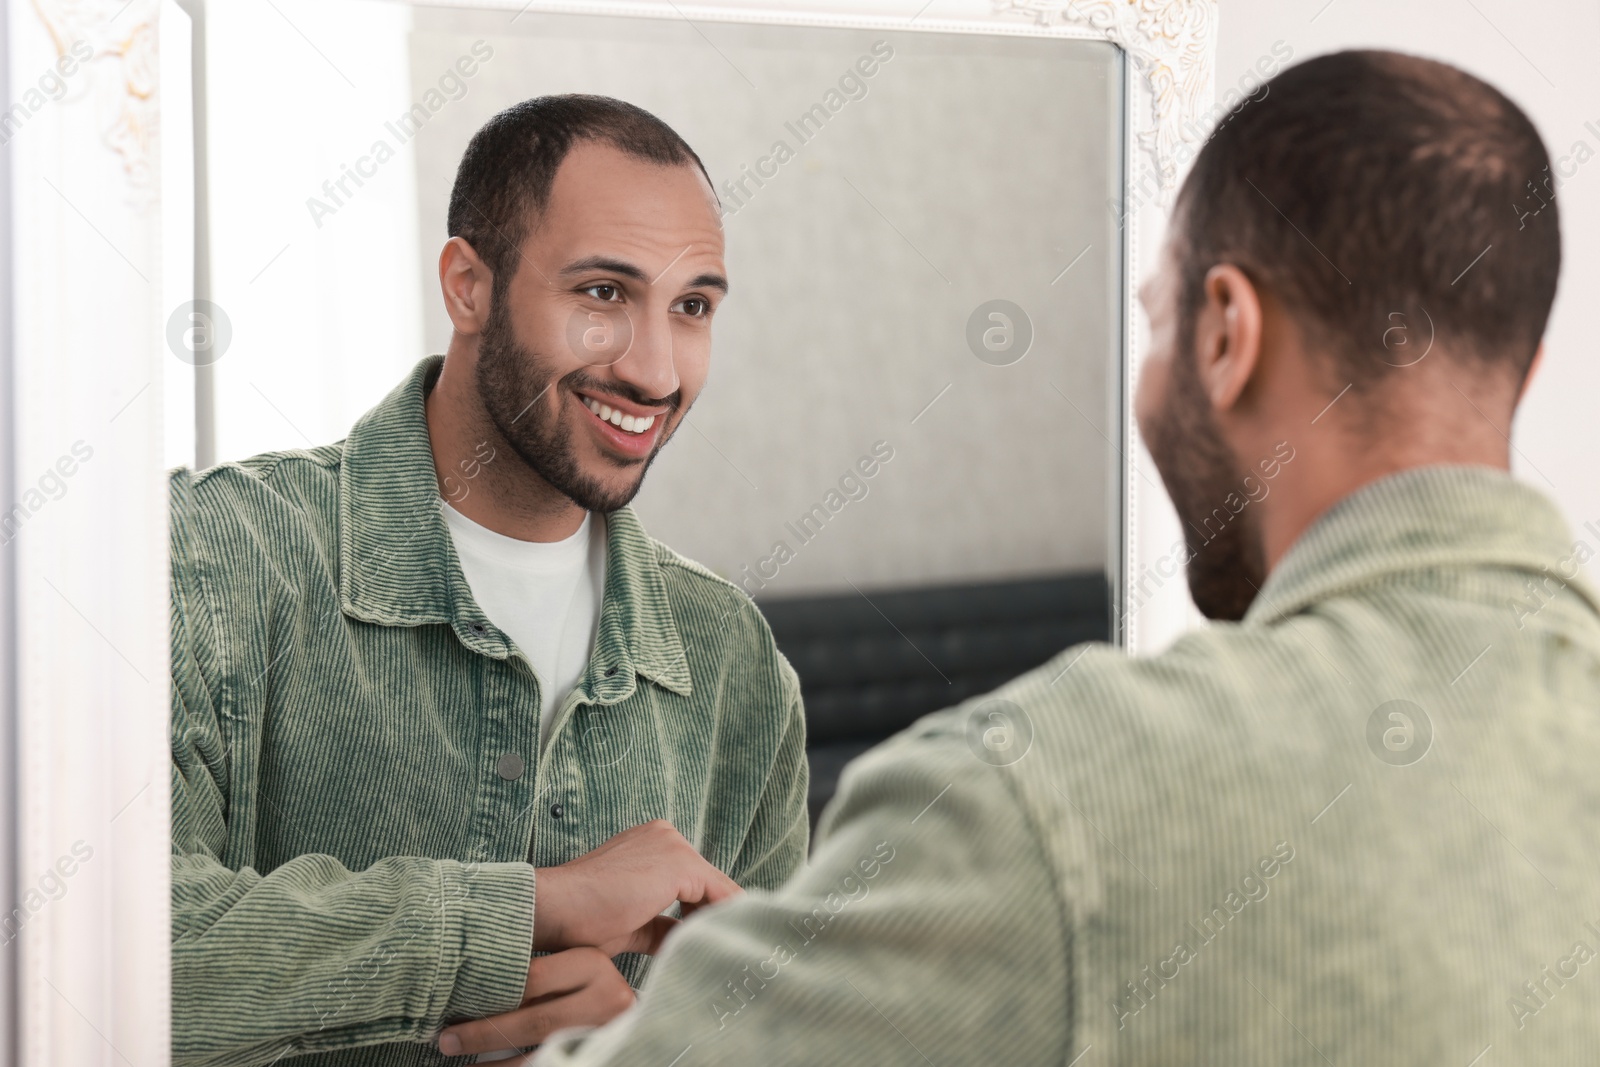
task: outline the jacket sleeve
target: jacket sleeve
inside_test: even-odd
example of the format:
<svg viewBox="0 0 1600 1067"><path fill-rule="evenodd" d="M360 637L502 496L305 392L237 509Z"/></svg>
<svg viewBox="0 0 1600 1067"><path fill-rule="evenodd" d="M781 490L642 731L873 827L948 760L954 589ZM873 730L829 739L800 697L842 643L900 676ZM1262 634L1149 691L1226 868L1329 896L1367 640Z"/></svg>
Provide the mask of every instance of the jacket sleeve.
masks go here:
<svg viewBox="0 0 1600 1067"><path fill-rule="evenodd" d="M220 708L195 652L200 585L187 544L187 471L174 476L171 599L172 975L172 1061L179 1065L267 1065L285 1056L387 1042L430 1040L445 1020L499 1013L519 1005L531 952L535 874L530 864L466 862L395 856L355 873L329 855L302 855L267 873L231 861L229 821L254 799L230 789L230 732L241 726Z"/></svg>
<svg viewBox="0 0 1600 1067"><path fill-rule="evenodd" d="M806 730L804 710L797 676L786 660L781 662L787 696L784 731L752 823L730 876L745 889L770 889L782 884L803 864L809 844L810 828L808 804L809 768L806 752Z"/></svg>
<svg viewBox="0 0 1600 1067"><path fill-rule="evenodd" d="M822 820L817 848L802 871L773 892L756 891L691 916L670 937L637 1004L605 1028L559 1032L533 1058L534 1067L573 1067L738 1064L863 1064L882 1065L1067 1063L1071 1061L1070 946L1062 901L1041 848L1038 832L1001 769L974 758L958 728L935 736L902 736L852 763Z"/></svg>

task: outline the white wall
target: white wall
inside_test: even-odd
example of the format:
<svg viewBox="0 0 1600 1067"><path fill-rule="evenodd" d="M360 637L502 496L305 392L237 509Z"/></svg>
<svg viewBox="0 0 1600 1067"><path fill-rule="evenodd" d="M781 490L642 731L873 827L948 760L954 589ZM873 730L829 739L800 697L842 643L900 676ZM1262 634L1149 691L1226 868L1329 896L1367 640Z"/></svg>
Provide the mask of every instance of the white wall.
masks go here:
<svg viewBox="0 0 1600 1067"><path fill-rule="evenodd" d="M355 420L388 393L421 354L422 315L413 295L419 287L413 226L415 194L410 146L396 141L384 125L411 106L405 44L412 13L405 5L374 0L276 0L272 3L208 3L212 298L231 322L231 343L215 364L217 460L237 460L265 450L312 447L341 439ZM357 186L345 173L381 139L396 155ZM343 194L324 187L344 179Z"/></svg>
<svg viewBox="0 0 1600 1067"><path fill-rule="evenodd" d="M1219 97L1281 39L1293 47L1296 62L1320 53L1355 47L1389 48L1448 61L1490 81L1523 107L1537 124L1554 159L1571 154L1579 140L1600 154L1600 4L1589 0L1336 0L1222 0L1216 81ZM1546 357L1513 426L1513 466L1518 476L1550 493L1562 506L1577 535L1599 549L1595 535L1580 530L1585 521L1600 524L1600 480L1592 467L1600 446L1600 360L1596 360L1596 338L1600 336L1600 248L1591 238L1600 231L1600 163L1579 168L1558 193L1563 225L1564 263L1561 284L1546 341Z"/></svg>

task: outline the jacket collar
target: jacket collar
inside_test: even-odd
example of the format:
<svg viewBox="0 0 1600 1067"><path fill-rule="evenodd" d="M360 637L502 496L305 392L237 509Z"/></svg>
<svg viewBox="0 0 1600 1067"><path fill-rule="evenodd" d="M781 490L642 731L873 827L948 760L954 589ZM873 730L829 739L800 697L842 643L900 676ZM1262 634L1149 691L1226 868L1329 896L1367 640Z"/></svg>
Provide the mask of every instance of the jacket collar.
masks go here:
<svg viewBox="0 0 1600 1067"><path fill-rule="evenodd" d="M1552 572L1600 613L1600 600L1579 573L1569 578L1561 573L1576 556L1569 528L1554 504L1540 492L1491 467L1442 465L1410 469L1381 479L1350 494L1319 517L1300 537L1275 567L1245 617L1245 623L1270 623L1293 615L1321 600L1401 572L1443 567L1494 566L1524 570L1542 576Z"/></svg>
<svg viewBox="0 0 1600 1067"><path fill-rule="evenodd" d="M339 505L339 588L341 609L351 617L383 626L450 625L468 649L503 660L512 654L512 643L484 614L471 596L443 516L423 403L443 364L443 356L425 358L388 396L354 425L344 444ZM601 615L586 683L599 703L613 703L634 692L636 673L680 694L690 693L690 674L655 545L629 507L607 515L607 567Z"/></svg>

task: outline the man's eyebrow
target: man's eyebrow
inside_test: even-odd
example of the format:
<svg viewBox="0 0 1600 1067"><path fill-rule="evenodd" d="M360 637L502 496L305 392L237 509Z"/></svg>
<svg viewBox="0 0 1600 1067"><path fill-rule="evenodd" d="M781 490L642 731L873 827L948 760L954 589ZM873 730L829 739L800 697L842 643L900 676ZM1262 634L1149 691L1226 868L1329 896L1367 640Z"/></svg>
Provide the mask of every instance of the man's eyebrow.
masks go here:
<svg viewBox="0 0 1600 1067"><path fill-rule="evenodd" d="M595 270L603 271L643 282L649 282L649 276L639 267L626 261L606 256L591 256L568 263L558 273L565 275L577 274Z"/></svg>
<svg viewBox="0 0 1600 1067"><path fill-rule="evenodd" d="M635 280L649 283L653 280L639 267L626 261L603 255L582 258L569 263L560 270L560 275L571 275L598 270ZM723 275L713 272L706 272L689 281L687 288L712 288L726 295L729 289L729 283Z"/></svg>
<svg viewBox="0 0 1600 1067"><path fill-rule="evenodd" d="M716 273L703 273L690 281L685 288L711 288L725 294L729 291L729 284L725 277Z"/></svg>

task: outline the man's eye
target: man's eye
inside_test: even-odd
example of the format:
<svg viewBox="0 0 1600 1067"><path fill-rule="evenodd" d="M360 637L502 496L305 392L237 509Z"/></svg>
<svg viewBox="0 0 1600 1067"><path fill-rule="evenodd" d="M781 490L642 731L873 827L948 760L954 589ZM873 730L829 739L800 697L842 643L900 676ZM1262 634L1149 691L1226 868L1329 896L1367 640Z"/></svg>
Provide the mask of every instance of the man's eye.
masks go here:
<svg viewBox="0 0 1600 1067"><path fill-rule="evenodd" d="M621 293L618 287L610 284L600 284L584 288L584 292L604 302L613 302L620 298Z"/></svg>
<svg viewBox="0 0 1600 1067"><path fill-rule="evenodd" d="M703 298L695 297L689 297L678 303L673 310L677 310L694 317L703 317L709 313L710 309L709 302Z"/></svg>

